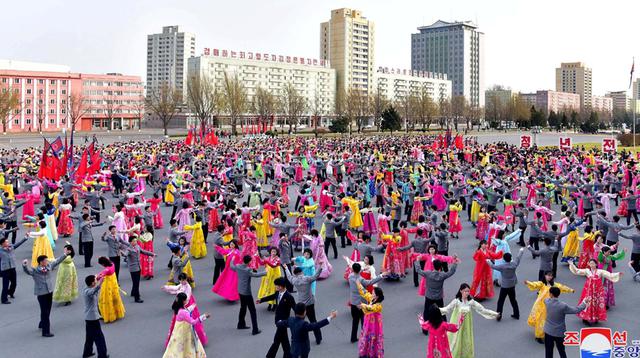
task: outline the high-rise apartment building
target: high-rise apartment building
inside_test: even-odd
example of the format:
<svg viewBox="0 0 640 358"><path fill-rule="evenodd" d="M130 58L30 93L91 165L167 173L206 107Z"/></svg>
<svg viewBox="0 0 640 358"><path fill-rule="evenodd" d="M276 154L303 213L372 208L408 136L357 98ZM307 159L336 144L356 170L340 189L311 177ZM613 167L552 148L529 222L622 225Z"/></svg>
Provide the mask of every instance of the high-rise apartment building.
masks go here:
<svg viewBox="0 0 640 358"><path fill-rule="evenodd" d="M321 23L320 34L320 59L328 60L332 68L336 69L337 79L337 93L345 93L351 89L357 89L367 93L372 89L374 80L375 48L375 29L374 22L362 16L361 11L347 8L331 10L331 17L329 21Z"/></svg>
<svg viewBox="0 0 640 358"><path fill-rule="evenodd" d="M196 38L194 34L185 32L180 32L178 26L165 26L161 33L148 35L147 44L147 91L152 91L158 88L163 84L167 84L182 93L186 98L187 66L187 62L188 58L195 56L195 44Z"/></svg>
<svg viewBox="0 0 640 358"><path fill-rule="evenodd" d="M453 82L453 96L464 96L472 106L477 107L484 104L484 62L483 57L484 47L483 42L484 34L478 31L478 27L469 21L452 23L439 20L431 25L417 28L420 32L411 35L412 48L411 63L412 70L425 71L447 74L448 79Z"/></svg>
<svg viewBox="0 0 640 358"><path fill-rule="evenodd" d="M570 63L561 63L560 67L556 69L556 91L579 94L581 98L581 107L583 110L587 110L592 107L592 70L583 63L581 62L574 62Z"/></svg>
<svg viewBox="0 0 640 358"><path fill-rule="evenodd" d="M631 109L630 103L631 101L627 95L627 91L614 91L606 93L606 96L612 99L613 110L627 111Z"/></svg>

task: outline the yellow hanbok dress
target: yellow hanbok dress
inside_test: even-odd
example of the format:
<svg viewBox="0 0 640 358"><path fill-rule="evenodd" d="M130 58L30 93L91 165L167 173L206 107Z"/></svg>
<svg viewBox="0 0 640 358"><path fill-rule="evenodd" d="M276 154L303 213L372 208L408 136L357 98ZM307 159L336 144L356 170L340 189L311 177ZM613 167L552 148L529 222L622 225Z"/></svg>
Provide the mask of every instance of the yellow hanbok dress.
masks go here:
<svg viewBox="0 0 640 358"><path fill-rule="evenodd" d="M172 182L171 182L167 184L167 185L165 193L165 202L168 204L173 204L175 199L174 198L173 194L172 194L176 189Z"/></svg>
<svg viewBox="0 0 640 358"><path fill-rule="evenodd" d="M264 247L268 246L268 241L267 234L265 230L265 226L264 224L265 220L259 219L261 220L252 220L251 223L256 229L257 245L259 247Z"/></svg>
<svg viewBox="0 0 640 358"><path fill-rule="evenodd" d="M46 234L46 230L41 230L36 232L30 232L29 235L30 237L34 238L32 253L32 267L38 267L37 257L41 255L45 255L51 260L55 259L53 250L50 242Z"/></svg>
<svg viewBox="0 0 640 358"><path fill-rule="evenodd" d="M186 230L193 231L193 234L191 240L190 252L191 256L195 259L206 257L207 253L207 248L204 240L204 236L201 222L196 222L192 225L185 225L184 228Z"/></svg>
<svg viewBox="0 0 640 358"><path fill-rule="evenodd" d="M172 333L162 358L206 358L206 354L202 344L198 338L193 327L196 323L200 322L199 318L193 319L187 310L184 309L179 311L176 320Z"/></svg>
<svg viewBox="0 0 640 358"><path fill-rule="evenodd" d="M546 311L545 300L550 297L549 290L552 287L540 281L526 282L527 287L532 291L538 291L538 295L536 300L529 315L527 322L530 327L534 328L535 338L544 338L544 326L546 318ZM559 288L562 293L573 293L574 290L557 282L553 285Z"/></svg>
<svg viewBox="0 0 640 358"><path fill-rule="evenodd" d="M262 213L262 218L260 226L262 226L262 229L267 237L272 235L274 234L274 230L269 224L273 219L271 213L268 209L263 208ZM261 246L260 241L258 241L258 246ZM256 229L259 230L258 225L256 225Z"/></svg>
<svg viewBox="0 0 640 358"><path fill-rule="evenodd" d="M280 262L279 258L271 259L270 257L265 259L266 276L262 277L257 297L259 298L271 295L276 292L274 281L277 278L282 277L282 273L280 267ZM277 301L274 300L266 302L266 303L275 305Z"/></svg>
<svg viewBox="0 0 640 358"><path fill-rule="evenodd" d="M358 207L359 201L351 197L346 197L342 199L342 203L348 205L351 211L351 216L349 226L350 228L355 229L363 226L363 221L359 206Z"/></svg>
<svg viewBox="0 0 640 358"><path fill-rule="evenodd" d="M125 309L121 297L121 293L119 285L114 272L113 271L109 274L105 275L99 295L98 306L105 323L112 322L125 317Z"/></svg>
<svg viewBox="0 0 640 358"><path fill-rule="evenodd" d="M572 258L577 259L580 253L579 236L579 230L576 229L570 232L567 237L563 252L563 262Z"/></svg>

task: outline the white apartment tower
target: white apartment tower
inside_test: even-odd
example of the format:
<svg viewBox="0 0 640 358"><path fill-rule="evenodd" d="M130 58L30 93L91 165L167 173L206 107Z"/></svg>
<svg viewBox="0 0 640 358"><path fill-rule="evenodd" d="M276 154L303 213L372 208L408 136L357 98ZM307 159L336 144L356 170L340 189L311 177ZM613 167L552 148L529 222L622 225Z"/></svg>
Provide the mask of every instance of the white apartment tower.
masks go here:
<svg viewBox="0 0 640 358"><path fill-rule="evenodd" d="M412 48L411 53L411 70L434 72L446 74L448 79L452 81L453 87L453 96L464 96L474 108L484 104L484 46L483 42L484 33L478 31L478 27L470 21L449 23L440 20L429 26L418 27L419 32L411 35Z"/></svg>
<svg viewBox="0 0 640 358"><path fill-rule="evenodd" d="M359 10L343 8L331 10L331 17L329 21L321 23L320 30L320 59L328 60L332 68L336 69L337 79L337 89L339 94L354 88L368 94L373 85L375 68L374 70L375 29L374 22L362 16Z"/></svg>
<svg viewBox="0 0 640 358"><path fill-rule="evenodd" d="M581 109L586 110L592 108L592 69L588 67L582 62L573 62L571 63L561 63L560 67L556 69L556 91L579 94L581 98Z"/></svg>
<svg viewBox="0 0 640 358"><path fill-rule="evenodd" d="M196 39L195 34L179 31L179 26L164 26L162 33L152 34L148 35L147 44L147 74L146 79L148 92L158 88L165 83L183 93L183 98L186 98L187 66L188 58L195 56L195 43Z"/></svg>

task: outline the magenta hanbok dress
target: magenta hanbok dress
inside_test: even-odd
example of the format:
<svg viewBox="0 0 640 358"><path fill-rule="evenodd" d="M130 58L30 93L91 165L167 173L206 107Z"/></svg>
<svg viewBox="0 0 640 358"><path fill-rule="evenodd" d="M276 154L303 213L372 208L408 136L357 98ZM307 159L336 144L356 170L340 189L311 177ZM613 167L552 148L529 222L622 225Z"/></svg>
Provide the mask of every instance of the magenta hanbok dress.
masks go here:
<svg viewBox="0 0 640 358"><path fill-rule="evenodd" d="M427 358L452 358L447 333L450 332L457 332L459 328L457 325L446 322L442 322L437 328L433 327L428 321L421 324L422 329L428 331L428 335Z"/></svg>
<svg viewBox="0 0 640 358"><path fill-rule="evenodd" d="M371 211L369 211L364 214L363 219L363 231L369 235L371 236L376 235L378 231L376 226L376 222L374 213Z"/></svg>
<svg viewBox="0 0 640 358"><path fill-rule="evenodd" d="M446 202L444 198L445 190L441 185L437 185L433 186L433 194L432 201L433 205L436 205L438 211L443 211L445 210L447 206Z"/></svg>
<svg viewBox="0 0 640 358"><path fill-rule="evenodd" d="M311 239L310 248L313 252L315 265L316 270L322 268L322 272L319 277L321 279L326 279L331 275L332 271L332 266L329 262L324 250L324 241L319 237Z"/></svg>
<svg viewBox="0 0 640 358"><path fill-rule="evenodd" d="M236 301L240 298L237 290L238 278L237 274L230 266L232 262L237 265L241 264L242 258L238 249L223 248L216 246L215 248L218 252L226 257L225 267L215 285L213 286L212 291L229 301Z"/></svg>

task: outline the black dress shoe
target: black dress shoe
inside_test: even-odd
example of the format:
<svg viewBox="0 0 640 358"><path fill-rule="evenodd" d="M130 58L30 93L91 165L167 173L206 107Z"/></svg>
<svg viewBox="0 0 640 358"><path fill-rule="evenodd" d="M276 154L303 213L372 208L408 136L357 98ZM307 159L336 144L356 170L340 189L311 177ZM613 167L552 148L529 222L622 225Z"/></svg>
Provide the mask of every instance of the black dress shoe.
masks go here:
<svg viewBox="0 0 640 358"><path fill-rule="evenodd" d="M91 353L87 355L83 355L83 358L86 358L91 357L95 355L95 352L91 352Z"/></svg>
<svg viewBox="0 0 640 358"><path fill-rule="evenodd" d="M252 335L254 335L254 336L259 334L263 331L259 330L256 330L258 331L254 331L253 330Z"/></svg>
<svg viewBox="0 0 640 358"><path fill-rule="evenodd" d="M542 338L538 338L534 339L539 343L542 344L544 344L544 342Z"/></svg>
<svg viewBox="0 0 640 358"><path fill-rule="evenodd" d="M512 318L518 320L519 320L519 316L511 315Z"/></svg>
<svg viewBox="0 0 640 358"><path fill-rule="evenodd" d="M502 315L500 314L498 314L497 318L496 316L496 321L499 321L497 322L501 321Z"/></svg>
<svg viewBox="0 0 640 358"><path fill-rule="evenodd" d="M245 326L238 326L237 329L242 330L248 329L251 327Z"/></svg>
<svg viewBox="0 0 640 358"><path fill-rule="evenodd" d="M145 301L141 299L137 299L133 302L138 303L142 303Z"/></svg>
<svg viewBox="0 0 640 358"><path fill-rule="evenodd" d="M50 333L45 334L41 335L44 337L51 338L49 337L54 337L54 334Z"/></svg>

